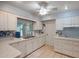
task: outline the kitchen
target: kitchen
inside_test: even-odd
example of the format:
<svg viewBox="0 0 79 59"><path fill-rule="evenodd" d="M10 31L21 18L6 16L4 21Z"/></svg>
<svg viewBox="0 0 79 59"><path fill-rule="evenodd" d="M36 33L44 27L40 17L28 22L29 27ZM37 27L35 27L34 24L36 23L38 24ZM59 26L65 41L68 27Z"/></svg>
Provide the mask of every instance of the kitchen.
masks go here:
<svg viewBox="0 0 79 59"><path fill-rule="evenodd" d="M78 33L79 27L79 8L78 10L79 1L47 1L0 1L0 54L0 58L35 58L54 58L65 58L63 57L70 58L79 58L79 31ZM37 52L38 51L40 52ZM45 54L42 54L43 53Z"/></svg>

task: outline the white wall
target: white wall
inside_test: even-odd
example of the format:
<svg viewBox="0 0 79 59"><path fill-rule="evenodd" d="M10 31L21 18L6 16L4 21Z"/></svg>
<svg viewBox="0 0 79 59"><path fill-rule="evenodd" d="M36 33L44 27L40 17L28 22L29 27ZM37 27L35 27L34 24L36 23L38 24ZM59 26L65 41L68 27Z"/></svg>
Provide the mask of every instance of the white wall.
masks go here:
<svg viewBox="0 0 79 59"><path fill-rule="evenodd" d="M28 12L18 8L10 5L9 4L5 4L0 2L0 10L12 13L13 14L21 16L26 18L30 20L39 20L39 18L32 15Z"/></svg>

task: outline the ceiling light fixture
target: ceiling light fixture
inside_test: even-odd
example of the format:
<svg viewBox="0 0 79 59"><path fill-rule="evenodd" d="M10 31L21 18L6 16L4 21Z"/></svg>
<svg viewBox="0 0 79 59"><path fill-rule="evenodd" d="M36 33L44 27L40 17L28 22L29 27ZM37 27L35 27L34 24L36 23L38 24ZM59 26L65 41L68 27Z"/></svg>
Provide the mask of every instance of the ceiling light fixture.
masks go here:
<svg viewBox="0 0 79 59"><path fill-rule="evenodd" d="M39 14L42 15L46 15L48 12L48 10L43 7L41 7L39 11Z"/></svg>

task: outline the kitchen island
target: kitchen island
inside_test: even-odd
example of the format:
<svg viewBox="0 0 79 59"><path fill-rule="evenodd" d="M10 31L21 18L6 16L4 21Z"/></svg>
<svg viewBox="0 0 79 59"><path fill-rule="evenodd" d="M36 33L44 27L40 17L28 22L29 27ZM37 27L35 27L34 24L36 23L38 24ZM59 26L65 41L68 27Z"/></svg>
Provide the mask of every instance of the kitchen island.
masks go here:
<svg viewBox="0 0 79 59"><path fill-rule="evenodd" d="M13 58L20 57L24 57L30 54L45 44L45 35L41 35L37 37L27 38L28 39L19 38L5 38L1 40L0 41L0 58Z"/></svg>

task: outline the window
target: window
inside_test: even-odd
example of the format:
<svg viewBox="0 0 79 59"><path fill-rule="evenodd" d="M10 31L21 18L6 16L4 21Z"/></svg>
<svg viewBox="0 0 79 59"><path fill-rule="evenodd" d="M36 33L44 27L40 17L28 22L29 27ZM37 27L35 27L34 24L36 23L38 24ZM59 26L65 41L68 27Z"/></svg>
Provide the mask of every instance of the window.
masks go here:
<svg viewBox="0 0 79 59"><path fill-rule="evenodd" d="M33 24L32 26L33 22L31 21L24 20L22 19L18 19L17 24L17 31L19 31L21 35L21 37L26 37L33 36Z"/></svg>

